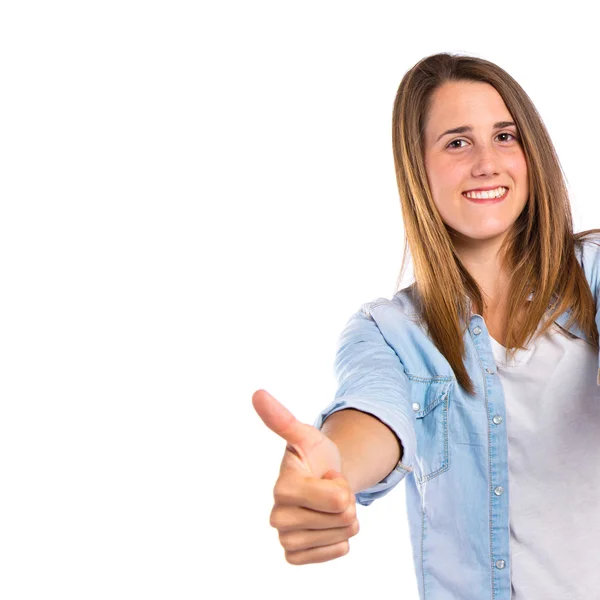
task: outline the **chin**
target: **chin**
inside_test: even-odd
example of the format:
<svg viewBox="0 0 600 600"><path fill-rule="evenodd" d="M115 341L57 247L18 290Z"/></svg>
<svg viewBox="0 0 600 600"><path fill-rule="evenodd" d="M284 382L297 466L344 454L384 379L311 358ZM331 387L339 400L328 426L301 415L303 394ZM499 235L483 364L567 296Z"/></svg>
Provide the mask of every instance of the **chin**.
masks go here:
<svg viewBox="0 0 600 600"><path fill-rule="evenodd" d="M492 229L480 228L475 230L461 231L448 227L451 237L457 241L470 242L482 242L502 238L510 229L510 227L499 229L496 228Z"/></svg>

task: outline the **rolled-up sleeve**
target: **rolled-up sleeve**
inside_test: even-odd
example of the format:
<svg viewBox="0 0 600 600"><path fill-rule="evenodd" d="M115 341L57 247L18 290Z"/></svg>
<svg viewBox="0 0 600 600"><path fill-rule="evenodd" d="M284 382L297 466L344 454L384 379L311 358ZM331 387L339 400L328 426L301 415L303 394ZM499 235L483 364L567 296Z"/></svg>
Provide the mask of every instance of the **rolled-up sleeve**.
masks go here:
<svg viewBox="0 0 600 600"><path fill-rule="evenodd" d="M402 458L390 474L373 486L355 494L357 502L365 506L388 493L395 486L411 471L416 448L415 432L411 417L410 395L410 384L399 356L384 338L369 310L371 303L366 303L349 319L339 337L334 363L334 372L338 387L333 401L322 410L313 425L320 429L328 416L340 410L352 408L373 415L389 427L401 442L403 450Z"/></svg>

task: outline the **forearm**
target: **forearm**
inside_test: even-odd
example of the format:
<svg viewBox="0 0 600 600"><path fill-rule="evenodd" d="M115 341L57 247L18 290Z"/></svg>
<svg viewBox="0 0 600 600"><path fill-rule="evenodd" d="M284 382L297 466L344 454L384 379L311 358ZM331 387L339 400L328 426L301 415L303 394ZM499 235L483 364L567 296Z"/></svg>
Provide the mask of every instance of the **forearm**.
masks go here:
<svg viewBox="0 0 600 600"><path fill-rule="evenodd" d="M390 428L372 415L353 409L344 409L331 414L324 422L321 428L322 432L338 446L341 455L342 465L342 472L347 479L354 494L376 484L386 477L396 466L402 455L402 449L401 442Z"/></svg>

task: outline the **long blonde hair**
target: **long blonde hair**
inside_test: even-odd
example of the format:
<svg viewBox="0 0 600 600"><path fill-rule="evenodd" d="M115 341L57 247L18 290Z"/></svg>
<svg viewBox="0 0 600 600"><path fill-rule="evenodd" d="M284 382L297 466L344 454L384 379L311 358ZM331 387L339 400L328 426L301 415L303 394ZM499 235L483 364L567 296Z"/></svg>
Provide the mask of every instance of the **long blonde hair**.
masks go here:
<svg viewBox="0 0 600 600"><path fill-rule="evenodd" d="M573 311L567 327L576 322L598 352L598 331L595 321L595 302L584 273L575 256L575 244L581 244L586 236L600 232L598 228L574 234L569 197L561 165L547 130L531 99L516 81L500 67L482 58L446 53L440 53L423 58L404 75L398 89L393 108L392 129L393 153L404 226L406 232L401 270L397 285L398 290L406 265L408 248L413 262L415 281L412 285L420 309L419 313L431 339L450 364L458 382L469 395L474 394L475 389L464 364L465 346L463 339L464 326L470 322L469 301L475 301L478 307L487 307L481 289L465 268L454 248L450 234L433 201L425 169L423 132L433 92L447 81L485 82L493 86L501 96L516 125L527 162L529 193L527 204L504 240L501 250L510 274L508 301L508 326L505 343L511 357L529 341L546 315L548 320L540 329L539 336L547 331L558 316L568 308ZM517 326L512 317L526 302L525 320ZM534 294L530 303L526 300L533 290Z"/></svg>

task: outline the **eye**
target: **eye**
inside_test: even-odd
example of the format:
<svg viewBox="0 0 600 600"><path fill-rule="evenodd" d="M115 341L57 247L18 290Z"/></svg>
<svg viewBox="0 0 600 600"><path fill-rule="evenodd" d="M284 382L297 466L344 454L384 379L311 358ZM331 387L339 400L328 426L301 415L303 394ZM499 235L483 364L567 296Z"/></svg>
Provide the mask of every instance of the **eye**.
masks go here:
<svg viewBox="0 0 600 600"><path fill-rule="evenodd" d="M447 147L453 149L461 148L463 146L454 146L451 144L454 144L458 142L464 141L466 140L460 139L456 139L449 143Z"/></svg>
<svg viewBox="0 0 600 600"><path fill-rule="evenodd" d="M515 135L509 132L503 132L497 135L499 136L497 137L505 135L510 136L514 139L517 139Z"/></svg>
<svg viewBox="0 0 600 600"><path fill-rule="evenodd" d="M462 146L453 146L454 143L465 141L462 137L452 141L447 145L447 148L454 149L458 149L464 147ZM503 132L499 134L498 133L497 137L504 136L509 136L516 140L518 139L515 135L509 132ZM512 141L510 140L502 140L505 141Z"/></svg>

